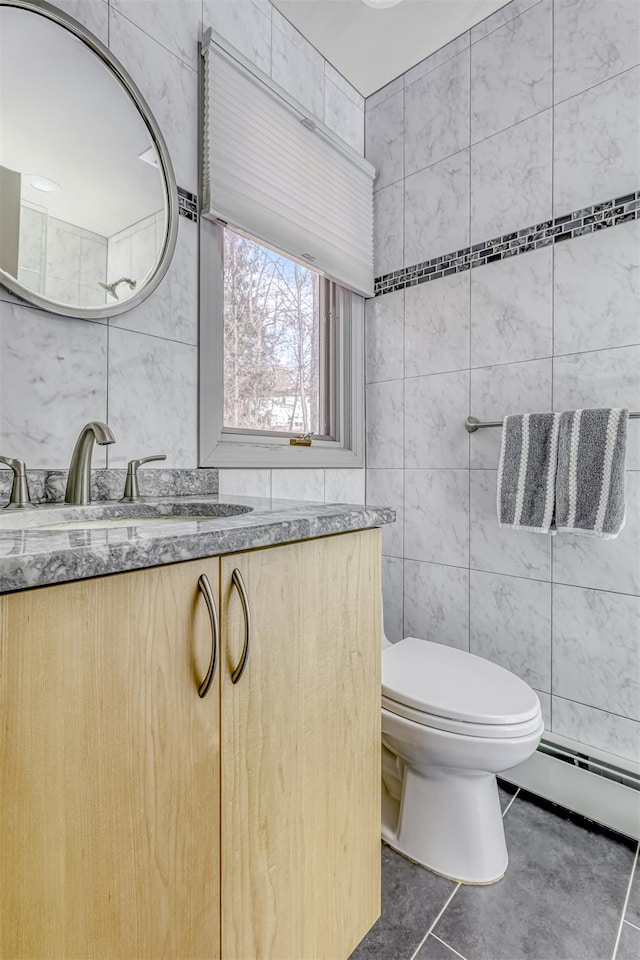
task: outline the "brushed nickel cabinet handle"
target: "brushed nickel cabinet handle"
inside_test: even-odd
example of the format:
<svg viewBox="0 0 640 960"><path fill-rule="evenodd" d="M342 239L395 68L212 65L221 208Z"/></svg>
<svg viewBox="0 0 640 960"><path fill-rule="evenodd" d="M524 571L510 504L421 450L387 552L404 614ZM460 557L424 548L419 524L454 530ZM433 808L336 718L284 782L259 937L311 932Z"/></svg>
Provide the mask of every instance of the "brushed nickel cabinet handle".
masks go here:
<svg viewBox="0 0 640 960"><path fill-rule="evenodd" d="M232 582L238 591L243 609L245 628L245 635L243 651L239 662L232 674L232 683L235 684L239 681L246 667L250 647L251 629L251 621L248 597L244 581L240 572L236 567L232 574Z"/></svg>
<svg viewBox="0 0 640 960"><path fill-rule="evenodd" d="M207 673L199 687L198 692L200 697L204 698L209 691L215 674L218 660L219 636L219 623L213 595L208 577L203 573L198 580L198 586L204 598L209 614L211 624L212 638L211 656Z"/></svg>

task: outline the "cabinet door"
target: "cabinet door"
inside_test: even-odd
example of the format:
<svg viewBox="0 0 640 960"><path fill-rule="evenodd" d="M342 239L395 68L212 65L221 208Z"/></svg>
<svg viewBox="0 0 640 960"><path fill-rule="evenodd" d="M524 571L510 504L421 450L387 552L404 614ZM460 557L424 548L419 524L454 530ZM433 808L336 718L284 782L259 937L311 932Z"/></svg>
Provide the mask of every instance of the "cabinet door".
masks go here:
<svg viewBox="0 0 640 960"><path fill-rule="evenodd" d="M223 655L221 665L222 842L222 954L228 960L337 960L346 958L380 914L380 531L372 530L261 550L222 558ZM235 686L230 680L243 648L244 622L238 592L230 580L236 567L246 584L252 621L251 644L245 672Z"/></svg>
<svg viewBox="0 0 640 960"><path fill-rule="evenodd" d="M212 636L208 614L196 582L206 572L218 600L218 559L180 564L0 596L0 956L8 958L130 959L219 957L219 673L205 700L198 697L198 686L208 667Z"/></svg>

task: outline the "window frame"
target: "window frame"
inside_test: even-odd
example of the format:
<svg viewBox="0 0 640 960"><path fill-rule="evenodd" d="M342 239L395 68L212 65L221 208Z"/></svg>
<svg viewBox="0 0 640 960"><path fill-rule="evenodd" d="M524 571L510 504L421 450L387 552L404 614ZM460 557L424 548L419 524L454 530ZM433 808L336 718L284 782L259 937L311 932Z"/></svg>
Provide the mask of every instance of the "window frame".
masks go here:
<svg viewBox="0 0 640 960"><path fill-rule="evenodd" d="M338 287L341 313L349 317L341 325L334 352L337 440L314 438L311 446L290 445L290 435L276 436L264 433L228 432L223 429L224 402L223 247L223 224L202 214L199 219L200 255L199 418L199 466L204 467L231 468L359 468L364 466L364 297Z"/></svg>

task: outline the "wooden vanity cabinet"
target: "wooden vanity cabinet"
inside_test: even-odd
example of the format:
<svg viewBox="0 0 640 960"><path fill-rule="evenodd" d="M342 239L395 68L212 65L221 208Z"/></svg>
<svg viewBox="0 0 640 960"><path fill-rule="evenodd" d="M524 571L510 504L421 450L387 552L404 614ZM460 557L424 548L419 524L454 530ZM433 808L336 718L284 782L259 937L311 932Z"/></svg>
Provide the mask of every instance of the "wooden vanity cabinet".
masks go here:
<svg viewBox="0 0 640 960"><path fill-rule="evenodd" d="M219 585L219 560L208 559L25 591L0 598L0 956L5 960L24 958L60 960L121 960L219 957L219 912L210 907L219 900L219 687L215 684L204 701L198 696L198 685L208 666L211 642L208 614L197 587L198 576L206 572L215 593Z"/></svg>
<svg viewBox="0 0 640 960"><path fill-rule="evenodd" d="M221 677L222 956L227 960L345 960L380 914L380 530L370 530L309 541L221 558L223 645ZM246 670L236 685L230 679L243 647L244 621L237 591L229 582L234 568L240 571L250 599L252 634Z"/></svg>
<svg viewBox="0 0 640 960"><path fill-rule="evenodd" d="M345 960L379 915L380 755L380 532L369 530L0 596L0 958L31 958L135 960ZM209 578L221 623L218 669L206 698L197 695L211 655L211 624L197 581L204 572ZM252 629L245 669L237 683L231 682L245 643L245 618L234 571L239 571L248 601Z"/></svg>

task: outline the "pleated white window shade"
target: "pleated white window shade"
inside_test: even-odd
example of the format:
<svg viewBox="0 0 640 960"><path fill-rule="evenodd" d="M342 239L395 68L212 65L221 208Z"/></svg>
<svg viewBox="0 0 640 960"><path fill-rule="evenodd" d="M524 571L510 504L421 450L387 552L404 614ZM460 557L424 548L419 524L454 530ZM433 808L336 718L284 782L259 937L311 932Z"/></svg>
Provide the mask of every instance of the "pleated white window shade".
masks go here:
<svg viewBox="0 0 640 960"><path fill-rule="evenodd" d="M337 143L323 128L283 98L211 39L205 47L204 134L203 141L204 213L227 222L230 226L309 264L337 282L362 295L373 296L373 167L348 146Z"/></svg>

